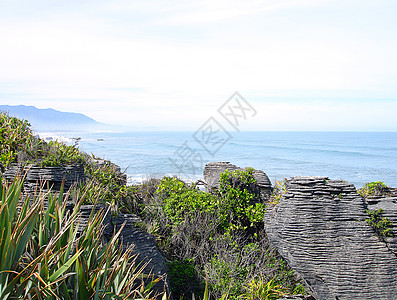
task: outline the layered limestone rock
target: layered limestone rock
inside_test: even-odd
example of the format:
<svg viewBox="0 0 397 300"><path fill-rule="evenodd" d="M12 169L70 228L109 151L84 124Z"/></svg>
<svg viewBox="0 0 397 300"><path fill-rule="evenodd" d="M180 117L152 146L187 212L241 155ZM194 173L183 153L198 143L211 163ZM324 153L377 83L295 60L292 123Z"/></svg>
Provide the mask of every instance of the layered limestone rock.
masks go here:
<svg viewBox="0 0 397 300"><path fill-rule="evenodd" d="M42 167L35 165L12 164L4 173L3 176L7 181L13 181L16 176L24 177L24 190L28 193L34 193L35 190L38 190L42 187L46 188L48 187L58 191L64 181L64 189L67 190L76 182L85 180L84 168L81 164L73 165L68 165L57 167Z"/></svg>
<svg viewBox="0 0 397 300"><path fill-rule="evenodd" d="M354 186L346 182L338 180L330 180L326 177L294 177L286 181L286 192L281 198L278 205L267 208L265 216L265 228L270 242L278 251L295 271L301 276L312 289L312 295L317 299L396 299L397 291L397 256L375 235L373 229L364 221L368 217L364 200L357 194Z"/></svg>
<svg viewBox="0 0 397 300"><path fill-rule="evenodd" d="M212 162L206 164L204 170L204 180L207 185L207 189L210 190L214 188L219 188L220 174L227 170L231 172L237 170L246 170L246 169L238 167L228 162ZM256 181L256 187L258 191L253 191L256 193L258 192L262 200L267 200L270 196L272 192L272 186L270 181L267 175L263 171L254 169L253 176Z"/></svg>
<svg viewBox="0 0 397 300"><path fill-rule="evenodd" d="M154 290L158 293L166 291L168 296L170 293L169 285L167 275L167 267L163 257L156 246L154 237L139 227L142 222L138 216L131 214L119 214L116 218L112 220L115 232L118 232L124 223L125 223L120 235L122 238L124 251L129 245L134 244L134 249L133 253L138 255L137 257L137 261L140 265L147 264L144 270L144 274L153 274L155 278L163 278L154 286ZM154 278L148 278L149 282ZM109 239L112 236L108 236Z"/></svg>

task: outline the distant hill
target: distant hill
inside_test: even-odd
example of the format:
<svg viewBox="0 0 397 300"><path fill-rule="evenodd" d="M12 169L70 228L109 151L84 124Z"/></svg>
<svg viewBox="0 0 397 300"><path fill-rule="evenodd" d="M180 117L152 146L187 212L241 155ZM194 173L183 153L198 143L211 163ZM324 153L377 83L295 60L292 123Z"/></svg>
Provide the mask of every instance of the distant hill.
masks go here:
<svg viewBox="0 0 397 300"><path fill-rule="evenodd" d="M113 126L100 123L89 117L83 114L79 113L63 112L52 109L39 109L33 106L17 105L19 106L0 105L0 111L7 112L10 116L14 116L19 118L28 120L35 131L56 131L60 130L65 131L88 131L107 130Z"/></svg>

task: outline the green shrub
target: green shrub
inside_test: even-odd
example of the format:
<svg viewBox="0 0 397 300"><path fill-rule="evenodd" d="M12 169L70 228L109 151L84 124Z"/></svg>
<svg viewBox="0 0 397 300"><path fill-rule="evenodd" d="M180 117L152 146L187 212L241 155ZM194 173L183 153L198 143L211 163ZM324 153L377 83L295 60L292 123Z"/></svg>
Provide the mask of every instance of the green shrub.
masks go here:
<svg viewBox="0 0 397 300"><path fill-rule="evenodd" d="M230 299L236 299L241 294L247 275L249 272L249 266L244 265L240 265L241 257L236 257L232 259L215 255L209 262L206 267L206 272L208 272L211 282L211 289L214 294L218 295L227 294ZM239 255L236 252L235 255Z"/></svg>
<svg viewBox="0 0 397 300"><path fill-rule="evenodd" d="M166 177L159 182L152 204L147 206L153 213L150 217L149 223L155 221L160 250L166 253L171 261L171 266L179 265L187 260L197 269L202 270L201 279L204 283L205 276L212 294L215 298L236 299L243 293L245 287L252 278L256 278L260 275L267 282L274 278L277 284L282 285L285 290L292 294L294 290L299 284L295 279L293 271L280 259L269 252L266 239L259 240L259 236L264 237L263 224L264 208L263 204L258 202L259 196L251 169L241 171L225 172L221 174L219 190L212 194L199 191L194 185L189 185L176 178ZM171 288L178 290L180 294L189 294L188 287L173 286L184 281L183 272L176 272L171 283Z"/></svg>
<svg viewBox="0 0 397 300"><path fill-rule="evenodd" d="M245 171L238 170L231 172L227 170L221 174L220 179L220 190L219 188L220 198L217 203L220 221L225 230L235 230L246 229L262 223L265 210L263 204L254 201L259 196L253 192L255 189L255 180L252 173L252 168Z"/></svg>
<svg viewBox="0 0 397 300"><path fill-rule="evenodd" d="M85 163L85 158L81 152L73 145L68 146L63 143L56 141L50 141L46 146L42 147L41 151L40 151L38 159L41 167L55 167L63 165L74 164L81 164Z"/></svg>
<svg viewBox="0 0 397 300"><path fill-rule="evenodd" d="M158 185L157 194L163 202L163 211L169 218L173 224L178 224L184 220L191 212L199 210L213 212L217 212L221 230L229 231L234 230L243 230L263 222L264 211L264 207L262 203L254 203L254 199L258 196L250 191L254 189L255 180L252 175L252 170L244 171L236 171L230 172L227 170L221 174L219 192L217 196L200 191L194 186L188 186L178 178L164 177Z"/></svg>
<svg viewBox="0 0 397 300"><path fill-rule="evenodd" d="M84 155L77 149L75 145L69 146L57 141L51 141L47 143L43 140L33 136L28 121L19 119L14 117L10 117L4 113L0 113L0 161L6 169L11 162L23 162L37 164L43 167L54 167L66 164L81 164L85 162Z"/></svg>
<svg viewBox="0 0 397 300"><path fill-rule="evenodd" d="M266 282L262 277L259 277L250 281L245 287L245 291L240 297L246 300L269 300L278 299L286 295L286 289L281 285L276 282L276 280L272 279Z"/></svg>
<svg viewBox="0 0 397 300"><path fill-rule="evenodd" d="M194 186L188 186L179 179L170 177L164 177L160 182L156 193L162 200L162 207L164 214L168 217L172 224L176 225L181 223L195 211L214 211L216 207L216 202L214 198L211 194L200 191Z"/></svg>
<svg viewBox="0 0 397 300"><path fill-rule="evenodd" d="M359 195L360 195L364 198L366 198L370 196L382 196L387 195L388 191L388 187L384 182L378 181L376 182L365 183L363 187L359 189L358 190Z"/></svg>
<svg viewBox="0 0 397 300"><path fill-rule="evenodd" d="M6 113L0 112L0 161L5 168L11 163L17 161L17 156L26 144L33 138L30 128L30 124L25 120L21 120L17 118L8 116Z"/></svg>
<svg viewBox="0 0 397 300"><path fill-rule="evenodd" d="M173 261L167 263L168 271L168 276L172 291L173 297L174 299L178 299L185 296L187 299L191 298L193 294L197 295L201 295L204 291L204 285L196 270L195 266L192 262L188 260L182 261Z"/></svg>
<svg viewBox="0 0 397 300"><path fill-rule="evenodd" d="M374 230L377 236L382 239L386 237L391 236L393 235L392 228L392 222L386 217L381 217L384 212L381 208L377 210L366 210L369 216L369 218L365 220Z"/></svg>

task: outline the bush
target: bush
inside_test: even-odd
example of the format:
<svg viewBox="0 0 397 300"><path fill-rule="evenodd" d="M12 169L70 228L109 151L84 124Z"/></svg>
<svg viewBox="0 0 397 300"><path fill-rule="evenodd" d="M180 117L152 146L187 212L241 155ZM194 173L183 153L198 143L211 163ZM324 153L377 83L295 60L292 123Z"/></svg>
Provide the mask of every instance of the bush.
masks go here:
<svg viewBox="0 0 397 300"><path fill-rule="evenodd" d="M392 222L386 217L381 217L384 212L381 208L377 210L366 210L369 216L369 218L365 220L374 230L377 236L382 239L389 236L393 236L392 229Z"/></svg>
<svg viewBox="0 0 397 300"><path fill-rule="evenodd" d="M155 228L154 232L159 247L169 261L170 268L178 268L186 262L199 271L198 275L202 283L206 281L214 299L236 299L242 296L249 284L254 280L260 285L260 278L265 285L272 280L284 290L292 295L297 287L300 291L304 290L295 277L294 273L269 247L263 228L264 205L259 202L259 195L251 169L243 171L226 171L221 174L219 190L215 191L211 194L200 191L193 185L189 185L176 178L166 177L160 180L156 193L152 196L148 196L145 201L149 201L142 215L149 228ZM178 273L173 271L173 278L171 282L171 289L178 291L178 295L191 295L189 284L185 285L181 284L187 276L183 271L178 269ZM191 267L186 266L186 271Z"/></svg>
<svg viewBox="0 0 397 300"><path fill-rule="evenodd" d="M245 171L236 171L230 172L227 170L221 174L220 183L220 187L218 195L214 195L200 191L193 185L189 186L177 178L166 177L161 180L157 190L157 194L163 202L163 211L173 224L178 224L182 222L194 211L198 211L217 212L219 222L220 230L224 230L229 232L235 230L244 230L262 223L264 212L264 207L262 203L254 203L257 195L251 192L255 183L251 170Z"/></svg>
<svg viewBox="0 0 397 300"><path fill-rule="evenodd" d="M203 294L204 290L204 285L194 265L188 260L184 260L182 261L175 261L167 263L168 271L168 278L172 289L173 299L179 299L185 296L191 299L193 294L198 295Z"/></svg>
<svg viewBox="0 0 397 300"><path fill-rule="evenodd" d="M37 158L40 162L40 167L55 167L63 165L72 164L81 164L85 163L85 158L81 152L73 145L68 146L63 143L56 141L50 141L48 144L44 144L41 150L40 154Z"/></svg>
<svg viewBox="0 0 397 300"><path fill-rule="evenodd" d="M26 144L33 138L30 128L30 124L25 120L21 120L17 118L8 116L6 113L0 112L0 161L5 168L11 163L17 161L17 156Z"/></svg>
<svg viewBox="0 0 397 300"><path fill-rule="evenodd" d="M262 203L254 202L258 195L252 192L255 188L255 179L253 178L252 169L245 171L240 171L238 170L231 172L227 170L220 175L220 198L217 203L218 205L219 217L222 225L225 230L235 230L246 229L262 223L265 211Z"/></svg>
<svg viewBox="0 0 397 300"><path fill-rule="evenodd" d="M164 214L168 217L172 224L177 225L184 221L186 218L190 217L193 212L198 211L214 211L216 207L216 202L214 198L211 194L200 191L193 185L192 186L188 186L179 179L170 177L164 177L160 182L156 193L162 201L162 207Z"/></svg>
<svg viewBox="0 0 397 300"><path fill-rule="evenodd" d="M379 181L375 182L365 183L363 187L362 188L358 190L359 195L360 195L364 198L366 198L370 196L384 196L388 194L389 190L388 186L383 182Z"/></svg>

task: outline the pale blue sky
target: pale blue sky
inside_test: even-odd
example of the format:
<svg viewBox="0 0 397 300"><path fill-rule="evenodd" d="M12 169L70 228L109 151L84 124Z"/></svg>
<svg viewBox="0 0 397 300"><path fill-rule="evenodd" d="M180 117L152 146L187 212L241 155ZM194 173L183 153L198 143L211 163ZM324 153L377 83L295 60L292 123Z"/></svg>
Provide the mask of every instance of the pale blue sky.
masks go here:
<svg viewBox="0 0 397 300"><path fill-rule="evenodd" d="M83 1L38 1L0 0L0 104L16 105L21 104L83 113L102 122L127 125L136 128L195 130L213 114L234 91L239 91L258 111L257 116L244 123L241 129L250 130L364 130L397 131L397 2L393 0L360 1L352 0L274 0L252 1L248 0L164 1L155 0Z"/></svg>

